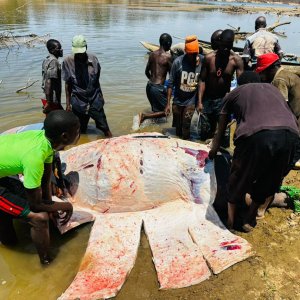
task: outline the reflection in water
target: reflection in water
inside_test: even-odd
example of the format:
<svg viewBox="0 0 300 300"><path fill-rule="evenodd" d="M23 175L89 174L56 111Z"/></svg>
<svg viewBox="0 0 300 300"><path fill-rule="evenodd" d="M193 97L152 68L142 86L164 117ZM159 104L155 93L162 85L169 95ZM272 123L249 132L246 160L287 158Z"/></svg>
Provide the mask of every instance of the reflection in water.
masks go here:
<svg viewBox="0 0 300 300"><path fill-rule="evenodd" d="M252 31L256 14L242 16L224 14L219 11L214 12L206 11L183 12L146 10L142 6L160 2L163 7L176 2L171 0L155 1L89 1L52 1L0 0L0 32L10 30L19 35L31 33L42 35L49 33L51 37L61 41L66 55L71 52L71 39L76 34L85 34L88 44L88 50L96 54L101 63L101 84L106 102L105 109L110 127L114 136L131 132L133 116L139 112L150 108L145 93L147 79L144 73L147 57L145 49L138 43L142 40L157 43L161 32L168 32L172 35L183 37L190 34L197 34L200 39L209 40L211 33L218 28L226 28L228 23L236 27L240 26L244 31ZM11 250L0 245L0 299L41 299L41 294L46 299L55 299L68 285L76 273L89 236L90 225L86 225L61 237L54 229L52 233L53 252L58 254L52 266L45 268L40 266L29 236L28 227L22 223L19 227L20 246ZM0 50L0 81L0 105L1 131L20 125L41 122L43 118L40 100L42 93L41 86L41 64L47 54L46 47L42 44L37 44L34 48L14 47L10 52L5 48ZM288 39L280 39L281 46L288 52L300 53L300 44L288 42L300 39L296 18L289 18L293 23L282 29L288 34ZM81 137L80 143L91 141L101 136L99 131L91 129L88 134ZM40 81L23 93L15 94L17 89L26 85L28 79ZM152 131L161 131L162 127L170 127L171 117L167 124L154 125L148 129ZM269 25L276 20L276 16L267 15ZM158 287L153 273L151 278L154 288ZM140 9L131 9L130 5L141 6ZM287 21L288 17L282 17L281 22ZM150 294L143 299L152 299ZM181 41L174 38L174 44Z"/></svg>

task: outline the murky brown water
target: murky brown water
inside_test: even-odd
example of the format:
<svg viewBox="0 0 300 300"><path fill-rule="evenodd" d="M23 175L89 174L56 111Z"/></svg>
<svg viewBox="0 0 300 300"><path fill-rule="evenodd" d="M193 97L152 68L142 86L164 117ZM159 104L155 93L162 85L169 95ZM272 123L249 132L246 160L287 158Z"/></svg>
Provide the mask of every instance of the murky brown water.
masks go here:
<svg viewBox="0 0 300 300"><path fill-rule="evenodd" d="M228 23L236 27L240 26L244 31L251 31L257 14L240 16L224 14L220 11L172 12L157 9L151 10L144 9L144 4L148 1L38 1L0 0L0 32L11 31L17 35L33 33L40 35L50 34L51 38L59 39L62 43L65 55L70 53L72 36L76 34L85 34L89 50L97 55L102 66L101 83L106 102L105 109L112 132L117 136L131 132L133 116L140 111L150 109L145 94L146 79L144 72L147 59L146 51L138 42L142 40L157 42L159 36L163 31L175 36L183 36L196 33L200 39L208 40L212 32L218 28L226 28ZM53 264L46 268L40 266L29 236L29 232L26 224L18 224L20 243L17 248L11 249L0 246L0 299L56 299L65 289L74 278L88 241L90 225L83 226L62 237L53 229L52 242L53 251L57 256ZM41 93L41 63L47 52L44 45L37 44L32 48L15 46L10 51L6 48L0 49L0 115L0 132L19 125L42 122L43 118L40 101ZM151 253L144 237L136 265L119 298L123 299L185 299L183 290L159 293L154 269L151 260ZM280 39L282 46L287 52L300 53L300 44L291 42L300 40L299 19L284 17L280 21L292 20L292 24L283 28L288 34L288 39ZM17 94L16 90L26 85L28 81L40 80L25 92ZM200 287L187 290L190 299L199 299ZM82 137L80 142L87 142L100 137L101 133L92 133ZM161 131L162 127L170 127L170 119L168 124L152 126L149 130ZM152 1L164 7L177 1ZM267 15L268 23L273 23L277 18L273 15ZM139 5L140 9L131 9L130 4ZM138 281L140 288L135 288ZM211 288L208 283L205 289ZM181 41L174 39L174 43Z"/></svg>

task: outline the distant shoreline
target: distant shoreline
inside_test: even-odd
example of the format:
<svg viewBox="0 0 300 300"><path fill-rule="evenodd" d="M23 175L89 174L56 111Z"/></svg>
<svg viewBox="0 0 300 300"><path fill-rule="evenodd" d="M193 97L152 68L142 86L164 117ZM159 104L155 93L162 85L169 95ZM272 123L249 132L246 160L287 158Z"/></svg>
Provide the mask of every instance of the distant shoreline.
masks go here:
<svg viewBox="0 0 300 300"><path fill-rule="evenodd" d="M219 2L229 2L227 3L236 2L247 3L256 4L254 3L261 4L269 4L274 5L278 4L293 5L298 5L300 4L300 0L293 1L285 0L278 1L262 0L261 1L257 0L252 1L242 0L237 0L239 1L233 0L210 0L208 1Z"/></svg>
<svg viewBox="0 0 300 300"><path fill-rule="evenodd" d="M226 13L238 14L249 13L258 13L269 14L286 15L291 16L300 17L300 0L296 0L299 2L291 2L287 0L281 0L280 2L260 1L254 1L240 0L240 2L248 3L252 5L244 5L243 3L239 5L230 5L230 3L237 2L234 0L216 0L211 3L191 3L183 2L171 3L165 2L164 4L155 2L151 3L145 3L141 6L136 4L128 4L128 7L132 9L143 10L175 11L181 11L192 12L204 10L219 10ZM267 4L265 6L255 5L256 4ZM281 4L288 5L285 7L275 5L283 5ZM225 2L229 4L227 4L219 2ZM269 4L271 6L266 6Z"/></svg>

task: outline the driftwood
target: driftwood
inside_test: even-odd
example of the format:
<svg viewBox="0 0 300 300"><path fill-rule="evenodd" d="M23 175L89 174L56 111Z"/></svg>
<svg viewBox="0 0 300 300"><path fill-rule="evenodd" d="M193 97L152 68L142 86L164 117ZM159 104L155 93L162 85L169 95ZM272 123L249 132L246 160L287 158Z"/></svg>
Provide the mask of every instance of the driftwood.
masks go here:
<svg viewBox="0 0 300 300"><path fill-rule="evenodd" d="M274 25L269 26L266 28L268 31L273 33L282 37L286 37L286 36L284 32L275 32L274 29L280 26L287 25L291 23L290 21L288 22L280 22L278 21L273 24ZM244 39L248 36L252 35L255 32L242 32L240 31L240 27L235 28L235 27L229 24L226 24L234 30L235 34L235 39Z"/></svg>
<svg viewBox="0 0 300 300"><path fill-rule="evenodd" d="M40 80L35 80L35 81L29 84L30 79L29 79L25 87L19 88L21 89L16 90L16 93L18 93L32 86L37 82Z"/></svg>
<svg viewBox="0 0 300 300"><path fill-rule="evenodd" d="M35 44L40 43L46 43L47 40L49 36L49 34L44 34L46 35L39 36L35 34L30 34L19 36L21 35L14 35L13 32L9 31L5 31L5 32L0 33L0 49L3 48L7 48L9 49L16 46L20 48L23 44L24 45L28 47L33 47Z"/></svg>
<svg viewBox="0 0 300 300"><path fill-rule="evenodd" d="M288 22L284 22L280 23L281 22L276 22L272 25L267 27L267 30L271 32L273 32L275 28L279 27L280 26L287 25L291 23L289 20Z"/></svg>

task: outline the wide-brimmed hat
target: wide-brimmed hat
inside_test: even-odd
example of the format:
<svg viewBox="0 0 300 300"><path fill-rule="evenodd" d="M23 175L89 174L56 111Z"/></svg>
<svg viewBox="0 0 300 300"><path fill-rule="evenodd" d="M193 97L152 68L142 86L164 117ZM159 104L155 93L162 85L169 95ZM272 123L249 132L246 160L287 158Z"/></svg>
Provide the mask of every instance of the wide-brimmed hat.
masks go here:
<svg viewBox="0 0 300 300"><path fill-rule="evenodd" d="M277 54L273 53L268 53L258 56L257 61L257 63L255 71L258 73L262 72L263 71L273 64L275 62L279 60L279 56Z"/></svg>
<svg viewBox="0 0 300 300"><path fill-rule="evenodd" d="M86 52L87 48L87 44L84 36L82 35L77 35L73 37L72 42L72 50L73 54L82 53Z"/></svg>
<svg viewBox="0 0 300 300"><path fill-rule="evenodd" d="M192 36L187 36L185 40L185 52L188 54L199 53L199 46L198 39L196 35L190 35Z"/></svg>

